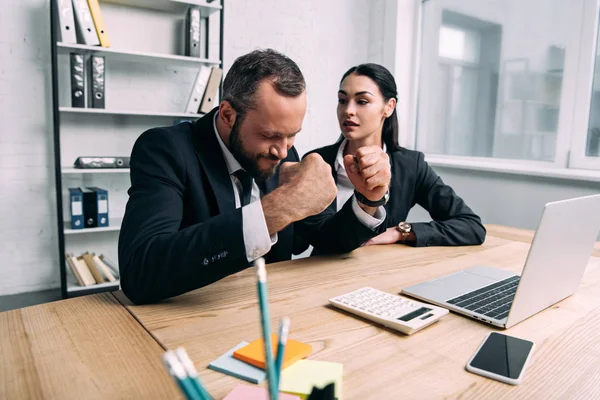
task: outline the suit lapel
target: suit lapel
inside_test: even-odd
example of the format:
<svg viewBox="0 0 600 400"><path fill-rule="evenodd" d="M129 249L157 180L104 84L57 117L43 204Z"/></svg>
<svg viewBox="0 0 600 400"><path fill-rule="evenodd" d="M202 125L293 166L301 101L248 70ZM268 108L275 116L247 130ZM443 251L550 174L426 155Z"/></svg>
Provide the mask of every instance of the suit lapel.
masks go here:
<svg viewBox="0 0 600 400"><path fill-rule="evenodd" d="M216 198L220 213L235 209L235 200L231 180L225 160L215 134L213 124L214 116L218 108L215 108L209 113L197 121L193 125L193 130L192 139L194 143L196 154L207 176Z"/></svg>

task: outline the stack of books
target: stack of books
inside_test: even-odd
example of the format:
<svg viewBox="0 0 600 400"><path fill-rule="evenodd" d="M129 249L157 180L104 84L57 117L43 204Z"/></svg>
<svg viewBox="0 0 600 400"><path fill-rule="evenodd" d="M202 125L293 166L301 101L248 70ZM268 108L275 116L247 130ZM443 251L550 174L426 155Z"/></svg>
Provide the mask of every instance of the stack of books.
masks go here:
<svg viewBox="0 0 600 400"><path fill-rule="evenodd" d="M77 257L73 254L65 254L65 259L77 280L79 286L90 286L107 282L117 282L119 278L118 266L104 255L97 255L93 253L86 252Z"/></svg>

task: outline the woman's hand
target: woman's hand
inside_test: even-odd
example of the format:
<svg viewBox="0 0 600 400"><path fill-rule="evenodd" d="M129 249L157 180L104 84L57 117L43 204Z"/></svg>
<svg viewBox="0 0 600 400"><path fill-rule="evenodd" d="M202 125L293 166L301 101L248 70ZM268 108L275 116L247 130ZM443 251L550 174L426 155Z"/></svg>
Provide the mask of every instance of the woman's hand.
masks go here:
<svg viewBox="0 0 600 400"><path fill-rule="evenodd" d="M396 243L410 243L416 241L416 237L412 231L407 237L403 237L401 232L395 227L391 227L393 228L388 228L385 232L371 239L363 244L362 246L379 245L391 244Z"/></svg>
<svg viewBox="0 0 600 400"><path fill-rule="evenodd" d="M379 146L365 146L358 149L355 155L346 155L344 158L344 163L348 177L356 190L369 200L376 201L382 199L388 190L391 179L391 169L389 157Z"/></svg>
<svg viewBox="0 0 600 400"><path fill-rule="evenodd" d="M371 239L363 244L362 246L378 245L391 244L396 243L401 240L401 234L399 230L394 227L393 228L389 228L383 233Z"/></svg>

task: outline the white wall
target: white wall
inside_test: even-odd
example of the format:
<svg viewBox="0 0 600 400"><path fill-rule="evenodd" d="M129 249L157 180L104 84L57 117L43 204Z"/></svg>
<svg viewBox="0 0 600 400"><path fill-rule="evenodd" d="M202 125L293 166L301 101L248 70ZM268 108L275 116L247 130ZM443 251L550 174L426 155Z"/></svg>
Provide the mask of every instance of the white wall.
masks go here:
<svg viewBox="0 0 600 400"><path fill-rule="evenodd" d="M335 141L340 133L336 117L337 95L339 81L344 72L352 66L365 61L369 50L369 14L365 9L364 1L357 0L297 1L264 0L259 2L253 1L231 1L226 3L225 22L226 45L225 50L225 69L229 67L235 58L257 48L273 48L284 53L298 63L307 81L308 108L302 132L297 136L296 146L300 154Z"/></svg>
<svg viewBox="0 0 600 400"><path fill-rule="evenodd" d="M51 96L49 2L45 0L22 0L0 8L0 116L3 125L0 136L0 295L59 287L58 246L56 223ZM257 48L272 47L287 54L299 64L307 80L309 104L303 131L296 140L299 153L333 142L339 134L335 113L339 78L350 66L367 61L370 56L379 57L381 52L369 53L371 11L365 10L365 1L353 0L254 1L231 0L226 2L224 64L226 71L236 57ZM107 107L159 110L179 110L186 100L195 71L152 64L115 62L107 65ZM172 119L151 119L128 117L70 117L63 117L62 164L71 164L77 155L111 154L126 155L139 134L148 127L172 124ZM180 43L172 37L181 27L154 13L135 13L136 26L152 24L156 29L143 29L144 35L132 43L125 40L119 21L126 17L120 8L103 4L108 33L114 45L148 51L178 52ZM104 176L93 179L74 177L63 181L64 189L71 186L96 185L110 189L110 211L113 216L122 215L127 197L128 176ZM102 251L116 258L117 232L79 236L67 239L67 251ZM69 106L68 74L61 73L61 104Z"/></svg>

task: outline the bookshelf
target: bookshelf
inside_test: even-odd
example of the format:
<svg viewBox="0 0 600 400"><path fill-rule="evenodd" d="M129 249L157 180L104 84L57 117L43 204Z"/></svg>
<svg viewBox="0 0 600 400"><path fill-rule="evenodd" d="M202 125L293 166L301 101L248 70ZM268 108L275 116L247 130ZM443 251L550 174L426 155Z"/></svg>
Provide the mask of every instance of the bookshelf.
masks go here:
<svg viewBox="0 0 600 400"><path fill-rule="evenodd" d="M73 168L76 156L129 156L135 139L144 131L153 127L170 125L182 120L194 121L204 114L185 113L185 103L192 89L193 79L201 65L222 67L223 49L224 0L98 0L111 46L104 47L62 42L57 14L58 0L51 0L51 46L52 68L53 137L56 195L58 258L62 298L119 290L119 281L80 286L64 257L65 253L79 254L86 251L108 256L113 262L117 261L117 245L130 181L128 168L87 169ZM105 57L105 108L93 108L87 101L86 108L72 107L70 93L70 71L69 58L71 53L81 53L86 61L91 55ZM97 228L71 229L68 187L98 186L109 191L109 226ZM202 20L201 57L184 56L185 20L189 7L198 7ZM91 89L86 81L86 91Z"/></svg>

